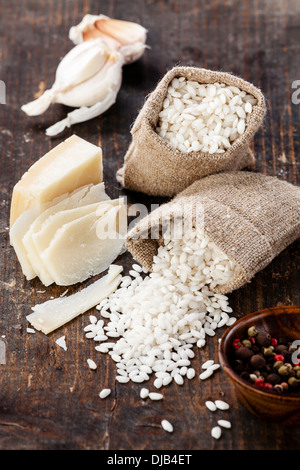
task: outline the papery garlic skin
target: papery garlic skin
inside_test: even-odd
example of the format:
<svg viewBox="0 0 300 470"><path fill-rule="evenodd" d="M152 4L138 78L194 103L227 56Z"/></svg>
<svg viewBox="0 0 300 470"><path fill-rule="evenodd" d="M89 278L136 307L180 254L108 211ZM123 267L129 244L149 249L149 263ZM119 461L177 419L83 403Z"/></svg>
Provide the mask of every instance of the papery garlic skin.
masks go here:
<svg viewBox="0 0 300 470"><path fill-rule="evenodd" d="M70 40L75 44L79 44L86 41L94 40L97 38L101 38L107 42L108 47L112 48L121 53L124 58L124 64L129 64L134 62L142 56L146 47L147 30L142 26L136 23L127 21L113 19L101 14L102 15L93 15L87 14L79 24L70 28L69 35Z"/></svg>

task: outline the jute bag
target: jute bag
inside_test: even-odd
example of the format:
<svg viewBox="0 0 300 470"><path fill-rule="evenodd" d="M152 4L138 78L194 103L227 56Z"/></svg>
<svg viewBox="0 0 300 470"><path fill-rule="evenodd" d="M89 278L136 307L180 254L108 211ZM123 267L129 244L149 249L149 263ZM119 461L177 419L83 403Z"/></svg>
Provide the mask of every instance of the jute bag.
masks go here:
<svg viewBox="0 0 300 470"><path fill-rule="evenodd" d="M145 193L149 195L172 197L189 186L195 181L203 177L219 172L240 170L254 163L255 159L249 145L255 133L262 123L266 110L265 100L260 90L250 83L228 73L211 71L202 68L190 67L174 67L164 76L155 89L149 96L139 114L131 130L132 140L124 159L124 165L117 173L116 178L121 185L128 189ZM217 153L209 155L200 151L188 153L184 153L177 149L172 148L170 144L161 138L155 130L167 91L169 85L173 78L182 76L187 79L206 84L219 82L228 85L233 85L253 96L258 100L246 122L246 129L223 154Z"/></svg>
<svg viewBox="0 0 300 470"><path fill-rule="evenodd" d="M204 232L228 257L236 262L235 274L229 283L217 286L214 292L223 293L228 293L242 286L251 280L253 276L271 262L279 253L300 236L300 188L284 181L257 173L244 171L215 174L197 181L169 202L162 205L138 222L128 233L126 241L126 246L136 260L151 271L153 257L162 243L161 228L166 220L184 216L186 220L196 220L197 215L203 216L203 226Z"/></svg>

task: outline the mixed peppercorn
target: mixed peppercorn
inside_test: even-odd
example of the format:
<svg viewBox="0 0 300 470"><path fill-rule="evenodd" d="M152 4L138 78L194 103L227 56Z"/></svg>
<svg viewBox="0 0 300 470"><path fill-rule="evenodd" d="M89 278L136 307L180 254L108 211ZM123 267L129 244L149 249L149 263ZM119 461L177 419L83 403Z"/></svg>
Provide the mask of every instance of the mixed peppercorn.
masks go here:
<svg viewBox="0 0 300 470"><path fill-rule="evenodd" d="M257 331L254 325L247 329L247 336L243 339L236 338L232 344L232 365L234 370L242 378L250 382L255 386L260 387L267 391L279 393L290 391L300 391L300 359L292 360L294 350L291 342L283 338L274 338L266 331Z"/></svg>

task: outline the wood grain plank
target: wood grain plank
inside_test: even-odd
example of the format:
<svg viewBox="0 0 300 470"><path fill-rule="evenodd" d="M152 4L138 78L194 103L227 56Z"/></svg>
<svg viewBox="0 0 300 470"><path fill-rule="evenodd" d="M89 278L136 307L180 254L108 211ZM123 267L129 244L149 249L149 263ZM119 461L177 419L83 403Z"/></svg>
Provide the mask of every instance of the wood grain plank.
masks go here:
<svg viewBox="0 0 300 470"><path fill-rule="evenodd" d="M252 169L299 184L299 128L300 106L291 102L291 82L299 77L299 64L296 58L299 48L298 26L300 15L300 6L298 1L242 0L183 0L109 1L100 5L97 0L47 0L43 2L11 0L5 3L0 20L1 58L1 77L7 84L7 105L0 105L0 232L1 252L0 263L1 301L0 332L6 345L6 364L0 364L0 449L153 449L187 449L299 449L300 431L262 422L250 415L237 401L232 387L221 370L210 381L203 383L198 380L202 362L210 358L218 359L217 349L222 330L209 340L206 348L198 352L193 362L197 377L183 386L173 384L164 390L165 399L158 403L141 400L137 385L115 383L115 365L108 356L96 352L92 341L85 338L83 328L88 322L88 314L80 317L48 336L27 334L25 317L30 311L31 306L47 298L60 295L65 289L53 285L43 293L44 287L38 280L25 282L9 241L8 231L10 200L13 186L32 163L64 139L73 133L103 147L105 181L110 197L127 196L129 204L142 203L148 207L162 200L121 190L115 179L115 173L122 163L130 141L130 127L145 99L168 69L179 63L232 72L245 78L261 88L269 103L269 111L263 128L258 131L252 144L257 160ZM45 128L65 116L69 108L59 105L52 106L43 116L28 118L19 110L22 104L29 101L44 86L51 87L59 60L73 46L67 37L70 26L79 22L85 13L100 13L141 23L149 30L148 43L151 47L138 62L124 67L123 82L116 104L101 117L75 126L56 138L50 139L44 135ZM260 308L283 304L299 304L299 242L295 242L282 253L249 284L230 295L230 302L237 317ZM224 433L220 441L213 441L209 431L217 418L204 407L205 400L220 398L230 401L231 409L221 414L232 420L233 430ZM159 424L163 416L174 424L174 433L167 436ZM97 395L103 387L112 387L112 397L102 401ZM120 259L126 274L133 260L126 252ZM66 335L68 350L64 351L54 342L61 335ZM86 362L90 356L98 363L97 371L90 371ZM69 288L70 294L79 286Z"/></svg>

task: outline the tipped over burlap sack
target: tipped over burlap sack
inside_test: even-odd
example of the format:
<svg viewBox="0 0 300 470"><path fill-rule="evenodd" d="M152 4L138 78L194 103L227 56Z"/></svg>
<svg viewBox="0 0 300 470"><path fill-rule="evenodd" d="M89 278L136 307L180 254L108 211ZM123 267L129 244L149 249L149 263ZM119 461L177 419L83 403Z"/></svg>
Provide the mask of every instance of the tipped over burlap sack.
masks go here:
<svg viewBox="0 0 300 470"><path fill-rule="evenodd" d="M195 181L208 175L224 171L233 171L240 170L254 163L255 159L249 146L255 133L261 125L266 111L265 99L260 90L250 83L228 73L212 71L201 68L191 67L174 67L164 76L155 89L149 96L139 114L131 130L132 140L124 159L124 166L118 170L116 177L118 182L125 188L155 196L163 196L172 197L188 187ZM252 112L247 118L245 132L237 138L225 153L208 154L200 151L196 152L186 153L174 148L165 140L160 137L156 131L160 111L162 110L168 87L173 78L182 77L205 84L215 83L217 82L235 86L249 94L253 95L257 100Z"/></svg>
<svg viewBox="0 0 300 470"><path fill-rule="evenodd" d="M214 290L219 293L228 293L242 286L251 280L254 275L270 263L279 253L300 236L300 188L276 178L257 173L242 171L212 175L196 182L167 203L163 204L138 222L134 227L129 230L126 240L126 246L136 260L151 271L153 257L162 243L161 228L166 227L168 220L184 217L186 221L199 219L197 223L202 220L204 233L232 260L236 263L235 274L227 284L217 286Z"/></svg>

